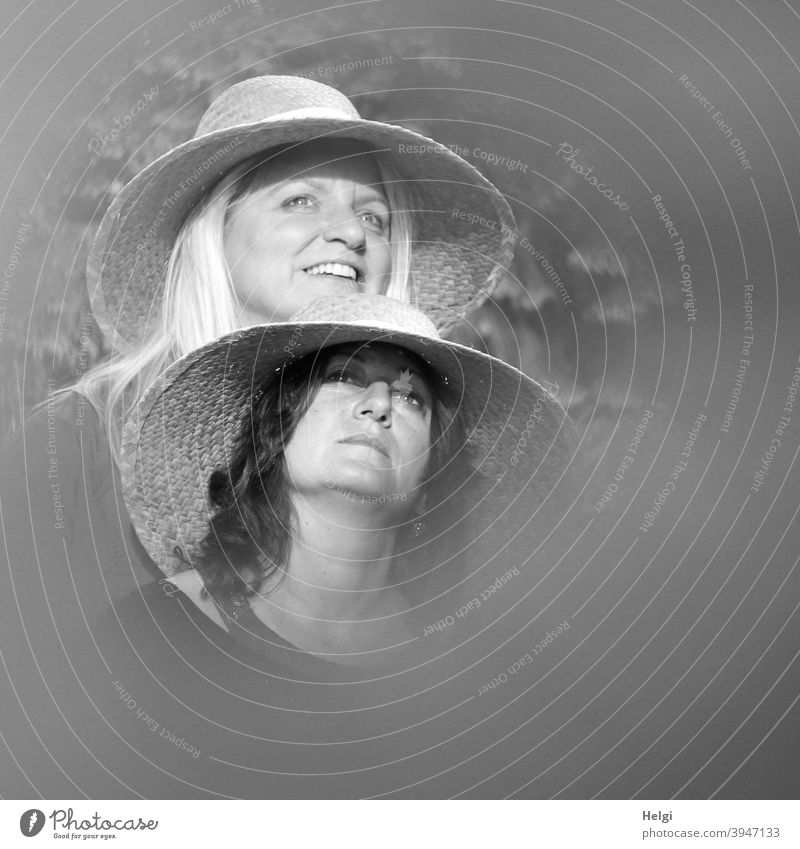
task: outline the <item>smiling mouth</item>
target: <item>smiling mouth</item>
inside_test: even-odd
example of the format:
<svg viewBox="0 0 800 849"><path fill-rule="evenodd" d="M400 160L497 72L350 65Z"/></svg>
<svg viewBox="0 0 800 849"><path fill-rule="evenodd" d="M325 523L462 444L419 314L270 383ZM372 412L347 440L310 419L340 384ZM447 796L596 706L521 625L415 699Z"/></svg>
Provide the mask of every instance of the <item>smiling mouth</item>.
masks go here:
<svg viewBox="0 0 800 849"><path fill-rule="evenodd" d="M346 279L359 285L364 282L357 269L348 263L329 262L313 265L303 270L313 276L332 276Z"/></svg>
<svg viewBox="0 0 800 849"><path fill-rule="evenodd" d="M378 451L386 457L389 458L389 454L385 446L379 439L365 435L356 435L340 440L341 443L346 444L364 445L373 448Z"/></svg>

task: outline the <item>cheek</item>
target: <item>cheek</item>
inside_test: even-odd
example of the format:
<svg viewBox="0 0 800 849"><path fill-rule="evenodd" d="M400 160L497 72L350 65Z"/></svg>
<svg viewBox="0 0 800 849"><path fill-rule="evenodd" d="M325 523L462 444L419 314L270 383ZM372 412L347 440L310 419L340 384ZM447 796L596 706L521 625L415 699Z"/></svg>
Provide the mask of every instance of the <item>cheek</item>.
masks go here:
<svg viewBox="0 0 800 849"><path fill-rule="evenodd" d="M225 230L224 246L226 259L234 277L238 270L245 271L249 265L262 262L270 266L279 260L279 252L273 250L273 246L280 242L273 228L269 228L265 223L253 221L241 215L232 221Z"/></svg>
<svg viewBox="0 0 800 849"><path fill-rule="evenodd" d="M388 241L382 240L375 246L374 253L375 266L377 272L383 274L387 274L391 272L392 266L392 255L391 246Z"/></svg>
<svg viewBox="0 0 800 849"><path fill-rule="evenodd" d="M392 257L391 248L388 242L383 240L376 240L369 243L366 255L367 267L367 277L364 289L365 294L384 294L389 284L389 280L392 270Z"/></svg>
<svg viewBox="0 0 800 849"><path fill-rule="evenodd" d="M298 460L317 458L324 456L324 446L334 438L338 422L336 407L322 401L318 396L297 424L286 448L287 455L290 451Z"/></svg>
<svg viewBox="0 0 800 849"><path fill-rule="evenodd" d="M430 428L415 427L409 435L407 443L408 452L407 456L408 472L418 483L425 479L431 458L431 449Z"/></svg>
<svg viewBox="0 0 800 849"><path fill-rule="evenodd" d="M322 459L314 448L319 441L314 438L314 434L309 425L308 420L305 416L295 430L284 451L285 470L290 486L301 487L309 482L318 468Z"/></svg>
<svg viewBox="0 0 800 849"><path fill-rule="evenodd" d="M244 214L230 222L225 231L224 252L230 273L233 291L240 304L246 307L250 324L261 321L287 320L297 307L287 297L292 281L292 257L287 248L292 240L264 222L254 222Z"/></svg>

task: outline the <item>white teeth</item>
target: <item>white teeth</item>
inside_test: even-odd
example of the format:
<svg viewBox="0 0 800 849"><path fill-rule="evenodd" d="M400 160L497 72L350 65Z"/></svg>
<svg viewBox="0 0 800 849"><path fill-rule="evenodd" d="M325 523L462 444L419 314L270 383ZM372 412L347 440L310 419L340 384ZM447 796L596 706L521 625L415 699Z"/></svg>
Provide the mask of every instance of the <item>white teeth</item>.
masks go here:
<svg viewBox="0 0 800 849"><path fill-rule="evenodd" d="M306 268L306 273L317 275L323 274L339 276L348 278L352 280L357 280L358 275L355 269L351 266L338 263L325 263Z"/></svg>

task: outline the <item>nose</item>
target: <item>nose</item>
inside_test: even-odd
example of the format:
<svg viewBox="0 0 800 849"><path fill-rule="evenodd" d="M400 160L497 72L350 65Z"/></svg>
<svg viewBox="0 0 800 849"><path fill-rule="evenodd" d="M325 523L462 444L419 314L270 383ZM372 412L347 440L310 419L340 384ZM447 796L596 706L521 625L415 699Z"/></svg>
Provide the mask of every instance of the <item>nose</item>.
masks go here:
<svg viewBox="0 0 800 849"><path fill-rule="evenodd" d="M354 417L358 419L367 419L375 421L384 427L390 427L392 422L391 393L389 385L382 381L374 381L364 388L354 406L353 411Z"/></svg>
<svg viewBox="0 0 800 849"><path fill-rule="evenodd" d="M360 251L366 246L366 231L362 222L349 206L332 211L323 232L324 239L329 242L339 242L343 244L351 251Z"/></svg>

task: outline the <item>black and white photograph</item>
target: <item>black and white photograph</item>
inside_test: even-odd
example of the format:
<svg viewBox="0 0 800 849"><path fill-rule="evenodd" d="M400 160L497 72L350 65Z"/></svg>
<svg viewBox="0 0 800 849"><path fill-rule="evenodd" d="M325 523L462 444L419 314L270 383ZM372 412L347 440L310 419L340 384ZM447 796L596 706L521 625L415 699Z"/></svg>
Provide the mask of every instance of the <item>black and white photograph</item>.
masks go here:
<svg viewBox="0 0 800 849"><path fill-rule="evenodd" d="M0 219L0 799L19 800L7 828L27 837L50 800L73 800L101 813L103 800L506 800L591 802L637 799L637 839L682 836L668 806L689 800L794 801L800 792L800 212L800 4L794 0L357 0L332 6L318 0L36 1L4 7L0 59L3 106ZM788 838L789 820L706 818L728 838ZM49 814L45 835L76 838L104 830L70 811ZM597 845L629 845L604 834Z"/></svg>

